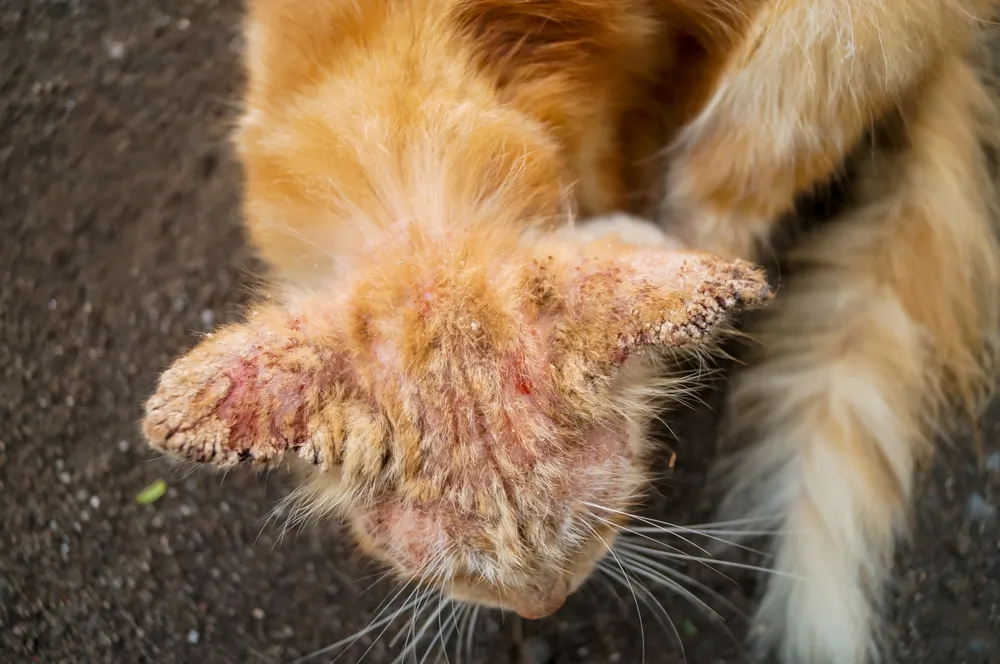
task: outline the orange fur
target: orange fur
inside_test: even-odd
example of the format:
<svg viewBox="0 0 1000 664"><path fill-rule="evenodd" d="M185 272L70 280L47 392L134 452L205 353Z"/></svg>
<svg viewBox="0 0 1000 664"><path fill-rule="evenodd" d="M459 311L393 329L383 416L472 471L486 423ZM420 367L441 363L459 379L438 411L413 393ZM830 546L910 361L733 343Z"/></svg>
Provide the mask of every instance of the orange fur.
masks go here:
<svg viewBox="0 0 1000 664"><path fill-rule="evenodd" d="M592 515L588 502L626 509L642 495L651 446L645 438L651 399L666 397L654 374L664 353L705 353L736 312L761 306L770 294L761 274L749 265L662 247L644 249L610 231L595 234L576 225L575 215L615 209L625 193L618 139L621 114L637 97L657 59L654 16L644 1L537 0L521 3L459 0L351 1L256 0L248 16L248 105L236 140L247 173L246 212L249 234L276 277L274 301L243 325L218 332L167 371L147 406L146 433L153 445L183 458L226 466L242 462L271 466L286 456L307 461L303 500L316 511L334 510L348 518L360 546L393 566L402 577L434 582L452 596L495 606L503 602L530 618L549 614L587 577L617 533Z"/></svg>
<svg viewBox="0 0 1000 664"><path fill-rule="evenodd" d="M607 551L624 516L589 524L587 503L628 511L641 494L650 446L644 435L649 395L670 398L654 377L672 348L704 353L736 310L756 307L767 298L759 275L743 263L682 252L652 225L619 216L580 226L576 218L627 210L646 214L696 249L751 260L795 199L835 173L866 132L892 127L893 145L878 142L860 180L859 205L806 242L793 257L797 270L774 311L754 328L766 346L736 382L729 406L729 432L748 446L728 463L726 511L735 516L766 516L789 532L775 538L776 569L805 578L803 585L776 578L766 588L753 634L787 664L861 664L877 656L876 608L916 471L952 392L971 404L985 385L982 355L996 321L1000 252L991 232L992 193L979 143L987 98L969 63L993 0L254 0L247 19L248 98L236 142L247 173L245 212L251 240L273 270L274 299L246 324L222 331L173 365L148 405L147 435L162 450L219 465L304 458L309 479L301 496L313 510L345 513L362 548L394 566L401 576L436 582L454 597L487 605L506 602L530 618L554 611Z"/></svg>
<svg viewBox="0 0 1000 664"><path fill-rule="evenodd" d="M903 534L916 471L928 458L954 401L972 414L990 383L985 361L999 320L1000 252L994 230L995 194L980 142L996 140L993 105L971 65L983 25L999 4L992 0L840 1L836 0L742 2L746 26L723 59L711 97L674 140L660 218L695 247L735 256L754 257L796 197L831 176L866 131L879 130L858 181L858 204L792 252L793 271L773 310L750 330L762 343L751 366L736 378L727 413L729 437L745 447L721 466L725 519L766 518L780 533L773 541L775 575L767 581L752 634L763 652L776 651L784 663L860 664L880 658L878 613L897 535Z"/></svg>

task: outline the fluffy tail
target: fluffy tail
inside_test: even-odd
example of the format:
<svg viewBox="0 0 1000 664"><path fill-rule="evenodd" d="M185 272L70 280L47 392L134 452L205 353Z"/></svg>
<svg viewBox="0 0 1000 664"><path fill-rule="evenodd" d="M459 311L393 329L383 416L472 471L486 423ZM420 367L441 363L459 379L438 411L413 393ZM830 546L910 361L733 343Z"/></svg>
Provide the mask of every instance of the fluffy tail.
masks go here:
<svg viewBox="0 0 1000 664"><path fill-rule="evenodd" d="M752 444L725 465L728 494L722 505L725 518L776 516L779 533L773 543L777 575L770 578L756 618L755 641L766 651L776 650L785 664L860 664L878 658L878 607L892 559L895 537L903 531L916 468L929 457L932 441L952 396L974 405L986 383L983 354L997 320L1000 254L992 226L994 192L980 140L983 112L990 108L987 92L968 63L954 57L943 61L902 106L896 145L868 163L858 207L811 238L793 258L794 275L753 334L761 343L762 357L737 379L729 406L730 433Z"/></svg>

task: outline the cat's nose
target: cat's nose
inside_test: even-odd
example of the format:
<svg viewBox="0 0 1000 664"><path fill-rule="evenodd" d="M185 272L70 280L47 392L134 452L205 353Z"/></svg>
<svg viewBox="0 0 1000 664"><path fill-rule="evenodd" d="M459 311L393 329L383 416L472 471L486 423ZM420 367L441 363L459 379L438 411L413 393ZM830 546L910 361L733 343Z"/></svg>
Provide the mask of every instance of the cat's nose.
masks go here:
<svg viewBox="0 0 1000 664"><path fill-rule="evenodd" d="M551 586L538 593L520 598L515 604L514 608L517 614L526 619L532 620L544 618L553 614L561 608L570 592L569 584L566 579L560 578L553 582Z"/></svg>
<svg viewBox="0 0 1000 664"><path fill-rule="evenodd" d="M552 615L560 609L565 604L566 596L555 598L551 598L547 601L543 603L534 603L516 607L516 613L524 619L533 620L541 619Z"/></svg>

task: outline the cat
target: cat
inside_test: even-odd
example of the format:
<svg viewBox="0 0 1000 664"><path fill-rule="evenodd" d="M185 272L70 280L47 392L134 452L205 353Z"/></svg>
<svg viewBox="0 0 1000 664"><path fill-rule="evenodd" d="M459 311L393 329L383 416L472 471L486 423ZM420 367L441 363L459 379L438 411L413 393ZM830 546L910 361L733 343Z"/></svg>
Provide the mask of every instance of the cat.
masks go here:
<svg viewBox="0 0 1000 664"><path fill-rule="evenodd" d="M677 361L713 353L741 312L761 308L773 295L757 262L776 223L803 193L831 178L871 129L881 137L860 169L856 204L795 248L792 277L751 328L760 356L736 377L728 405L727 439L741 444L718 472L727 493L720 513L740 523L772 519L775 576L768 579L752 633L761 654L775 651L786 664L861 664L879 656L878 606L918 467L926 458L951 393L973 405L987 384L983 354L997 317L998 250L991 223L992 189L981 144L991 105L972 60L994 0L525 0L250 0L246 29L248 89L236 143L246 174L245 217L251 242L271 269L272 283L246 322L218 330L165 372L148 404L144 430L152 445L178 457L221 467L296 462L307 477L299 496L310 511L342 515L361 547L407 580L436 586L452 598L536 618L551 614L588 578L642 502L657 447L646 433L651 418L689 389L694 377Z"/></svg>

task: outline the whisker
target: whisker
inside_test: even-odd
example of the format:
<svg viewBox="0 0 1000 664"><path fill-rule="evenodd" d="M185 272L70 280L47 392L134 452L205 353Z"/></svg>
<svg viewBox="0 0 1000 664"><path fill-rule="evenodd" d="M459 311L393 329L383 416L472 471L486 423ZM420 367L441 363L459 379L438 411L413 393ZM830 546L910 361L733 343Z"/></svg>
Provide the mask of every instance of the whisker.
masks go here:
<svg viewBox="0 0 1000 664"><path fill-rule="evenodd" d="M635 566L640 573L645 572L648 578L665 586L672 592L677 593L696 608L700 608L707 611L709 618L715 618L726 634L738 649L742 650L742 644L728 627L721 615L695 594L678 582L663 576L663 573L675 574L686 580L694 586L707 592L742 618L746 617L744 613L731 602L707 586L679 572L657 562L642 558L639 554L622 552L625 559Z"/></svg>
<svg viewBox="0 0 1000 664"><path fill-rule="evenodd" d="M667 548L678 553L685 553L681 549L664 541L656 539L647 535L642 534L628 526L620 525L596 515L592 515L597 519L603 523L621 531L635 535L640 538L648 540L659 545ZM707 555L711 555L708 551L696 546L696 547ZM691 543L681 536L677 536L684 541Z"/></svg>
<svg viewBox="0 0 1000 664"><path fill-rule="evenodd" d="M644 561L627 551L620 551L622 559L630 563L635 571L649 579L662 585L686 598L700 608L705 610L720 621L724 622L722 616L706 603L695 595L688 589L663 575L658 573L647 565Z"/></svg>
<svg viewBox="0 0 1000 664"><path fill-rule="evenodd" d="M432 558L425 563L422 567L417 570L415 577L415 585L407 599L407 603L411 609L411 613L409 623L411 627L416 617L422 610L417 608L421 601L426 595L428 591L424 591L421 595L417 595L425 586L428 570L433 569L439 562L439 558ZM358 662L364 659L385 633L388 629L389 625L387 625L379 634L358 660ZM413 581L413 580L406 582L396 596ZM398 632L390 644L390 648L400 634ZM414 600L414 595L418 596Z"/></svg>
<svg viewBox="0 0 1000 664"><path fill-rule="evenodd" d="M419 580L416 585L408 597L406 605L410 610L410 622L413 622L413 613L420 598L419 594L414 600L414 596L418 593L421 588ZM362 661L384 635L391 625L391 620L375 638L358 660L359 664ZM342 652L333 662L340 658L344 653Z"/></svg>
<svg viewBox="0 0 1000 664"><path fill-rule="evenodd" d="M627 585L632 593L636 608L640 629L642 662L645 663L645 636L640 607L638 598L625 570L613 549L608 544L604 538L586 521L581 522L604 544L610 555L614 558L622 572Z"/></svg>
<svg viewBox="0 0 1000 664"><path fill-rule="evenodd" d="M442 652L444 652L447 661L446 642L446 638L444 632L444 628L441 621L441 616L444 610L448 606L453 606L453 601L446 599L442 593L439 597L439 608L437 612L437 617L438 633L428 646L423 657L420 660L419 664L424 664L432 652L434 652L436 643L440 640L442 645ZM450 629L448 633L450 636ZM449 624L447 621L445 624Z"/></svg>
<svg viewBox="0 0 1000 664"><path fill-rule="evenodd" d="M789 531L769 530L733 530L699 529L696 527L686 527L682 529L688 531L705 536L711 535L720 536L772 536L784 534ZM634 528L637 532L659 533L672 534L675 529L659 526L638 526Z"/></svg>
<svg viewBox="0 0 1000 664"><path fill-rule="evenodd" d="M707 585L683 573L660 562L647 558L643 554L633 551L621 551L622 554L655 570L679 580L690 584L696 588L705 592L724 605L743 619L747 617L743 611L729 600Z"/></svg>
<svg viewBox="0 0 1000 664"><path fill-rule="evenodd" d="M609 521L604 522L623 531L630 534L636 535L640 538L645 539L661 547L674 552L679 556L684 556L689 560L700 560L699 558L691 556L677 547L644 534L640 534L633 530L624 526L620 526ZM720 571L702 562L701 564L708 569L734 583L735 581ZM630 541L626 538L622 538L621 542L636 545L637 543ZM594 515L598 519L604 521L601 517Z"/></svg>
<svg viewBox="0 0 1000 664"><path fill-rule="evenodd" d="M620 545L631 549L663 557L694 562L704 563L710 565L718 565L750 570L772 575L785 577L799 581L806 581L801 577L776 570L737 562L718 559L706 558L684 554L679 554L668 551L642 546L633 542L623 541Z"/></svg>
<svg viewBox="0 0 1000 664"><path fill-rule="evenodd" d="M404 612L413 607L413 603L408 600L399 608L386 617L373 619L366 627L359 631L332 644L326 646L313 652L293 660L290 664L302 664L317 657L324 655L343 646L351 647L357 640L384 625L387 627Z"/></svg>
<svg viewBox="0 0 1000 664"><path fill-rule="evenodd" d="M732 527L757 523L772 522L779 520L778 516L760 516L756 517L748 517L740 519L711 522L689 525L688 528L701 529L708 529L720 527ZM654 519L647 518L648 521L658 525L662 524L668 526L672 525L665 522L661 522ZM773 531L777 534L782 534L783 531Z"/></svg>
<svg viewBox="0 0 1000 664"><path fill-rule="evenodd" d="M665 631L671 631L674 635L683 658L686 662L686 656L681 638L674 622L664 607L647 588L640 586L639 588L643 604L652 610L654 617ZM627 588L632 588L626 577L610 566L603 567L599 565L599 567L606 575L620 584ZM660 615L667 619L665 624Z"/></svg>
<svg viewBox="0 0 1000 664"><path fill-rule="evenodd" d="M408 656L416 650L427 631L440 613L444 610L445 604L440 603L437 609L430 614L421 626L412 640L410 640L404 648L392 662L392 664L402 664Z"/></svg>
<svg viewBox="0 0 1000 664"><path fill-rule="evenodd" d="M772 555L749 546L728 540L715 534L710 531L699 531L684 527L683 531L690 532L699 535L711 540L716 541L731 547L747 551L768 558L773 557ZM648 534L666 534L677 535L674 531L653 526L631 528L632 533L644 536Z"/></svg>
<svg viewBox="0 0 1000 664"><path fill-rule="evenodd" d="M466 647L467 658L471 661L474 655L474 642L475 628L477 624L480 612L482 607L477 605L471 612L466 636L465 649Z"/></svg>
<svg viewBox="0 0 1000 664"><path fill-rule="evenodd" d="M628 517L642 522L649 523L650 519L636 515L632 515L626 512L603 506L593 503L585 503L584 504L592 508L605 510L619 515ZM705 549L695 544L686 538L676 532L671 534L673 534L683 541L687 542L707 555L712 555ZM672 528L680 529L681 527L670 524L667 524Z"/></svg>
<svg viewBox="0 0 1000 664"><path fill-rule="evenodd" d="M467 604L460 604L457 612L458 616L456 620L458 627L455 643L455 654L456 664L461 664L464 660L463 652L461 647L464 635L468 625L468 618L471 614L472 606Z"/></svg>
<svg viewBox="0 0 1000 664"><path fill-rule="evenodd" d="M449 603L453 610L450 619L445 622L445 627L440 640L440 651L445 660L446 664L450 664L450 659L448 655L447 648L448 642L452 636L457 631L458 627L457 617L454 611L455 602L449 599Z"/></svg>
<svg viewBox="0 0 1000 664"><path fill-rule="evenodd" d="M390 569L380 574L373 574L366 578L376 577L375 580L361 591L360 596L362 596L368 592L374 587L387 578L393 574L393 570ZM364 576L363 578L357 580L363 580Z"/></svg>
<svg viewBox="0 0 1000 664"><path fill-rule="evenodd" d="M422 616L427 607L430 598L434 591L434 587L428 584L421 583L420 588L420 593L417 600L409 622L406 629L398 632L389 643L389 648L394 648L399 643L400 639L405 638L404 650L408 646L413 635L416 623Z"/></svg>

